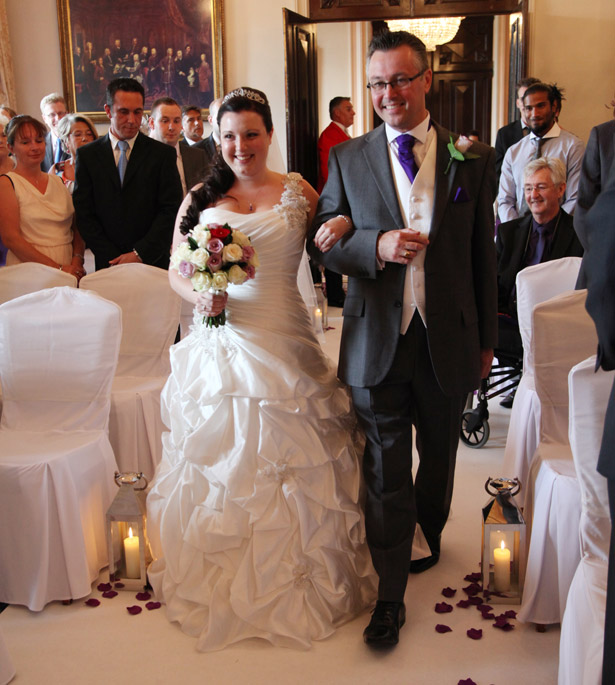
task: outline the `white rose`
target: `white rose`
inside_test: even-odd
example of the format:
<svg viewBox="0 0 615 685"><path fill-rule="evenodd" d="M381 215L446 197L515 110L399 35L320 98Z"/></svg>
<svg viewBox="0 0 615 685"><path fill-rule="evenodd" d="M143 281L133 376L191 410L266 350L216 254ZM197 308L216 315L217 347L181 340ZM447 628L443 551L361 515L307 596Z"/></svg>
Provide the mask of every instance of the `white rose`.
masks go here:
<svg viewBox="0 0 615 685"><path fill-rule="evenodd" d="M172 269L178 270L180 262L186 260L182 260L178 254L177 250L171 255L169 268Z"/></svg>
<svg viewBox="0 0 615 685"><path fill-rule="evenodd" d="M205 272L197 271L191 278L192 285L195 291L200 292L209 290L212 284L212 280L211 275Z"/></svg>
<svg viewBox="0 0 615 685"><path fill-rule="evenodd" d="M197 224L192 231L192 237L197 243L201 247L205 246L208 242L211 236L209 230L202 225Z"/></svg>
<svg viewBox="0 0 615 685"><path fill-rule="evenodd" d="M198 248L191 253L190 261L199 269L204 269L210 256L207 250L202 248Z"/></svg>
<svg viewBox="0 0 615 685"><path fill-rule="evenodd" d="M178 246L175 251L173 256L177 258L177 262L184 261L191 261L192 251L187 241L182 241Z"/></svg>
<svg viewBox="0 0 615 685"><path fill-rule="evenodd" d="M246 272L239 266L236 264L229 269L228 274L228 279L230 283L236 285L240 285L244 283L247 278Z"/></svg>
<svg viewBox="0 0 615 685"><path fill-rule="evenodd" d="M234 243L227 245L223 248L222 258L224 263L229 262L237 262L241 260L243 256L241 245Z"/></svg>
<svg viewBox="0 0 615 685"><path fill-rule="evenodd" d="M260 262L258 256L259 255L255 252L248 262L249 264L255 268L257 268L260 266Z"/></svg>
<svg viewBox="0 0 615 685"><path fill-rule="evenodd" d="M226 275L223 271L219 271L213 274L211 287L219 291L226 291L228 284L228 280Z"/></svg>
<svg viewBox="0 0 615 685"><path fill-rule="evenodd" d="M245 234L238 230L233 230L232 237L233 243L242 246L246 246L250 245L250 239Z"/></svg>

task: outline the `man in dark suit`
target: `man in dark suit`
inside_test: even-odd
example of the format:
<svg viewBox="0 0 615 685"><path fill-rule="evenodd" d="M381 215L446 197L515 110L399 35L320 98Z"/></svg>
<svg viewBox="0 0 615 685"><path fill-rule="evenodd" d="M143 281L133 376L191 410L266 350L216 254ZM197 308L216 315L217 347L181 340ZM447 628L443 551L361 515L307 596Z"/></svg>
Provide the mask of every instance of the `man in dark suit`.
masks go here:
<svg viewBox="0 0 615 685"><path fill-rule="evenodd" d="M209 105L208 122L212 130L209 136L199 143L199 147L202 147L208 155L209 161L211 163L220 145L220 132L217 117L220 106L222 103L222 98L216 98Z"/></svg>
<svg viewBox="0 0 615 685"><path fill-rule="evenodd" d="M181 107L182 119L183 138L179 145L186 146L202 145L204 143L203 136L204 127L203 126L203 119L200 107L193 104L188 104Z"/></svg>
<svg viewBox="0 0 615 685"><path fill-rule="evenodd" d="M526 118L523 103L523 96L528 87L536 83L540 83L539 79L528 77L519 81L517 85L517 94L516 105L520 114L520 119L514 121L506 125L499 129L496 136L495 149L496 153L495 160L497 178L498 184L501 171L502 163L507 149L522 139L530 130Z"/></svg>
<svg viewBox="0 0 615 685"><path fill-rule="evenodd" d="M112 80L107 88L105 110L111 122L109 133L78 150L76 168L76 182L73 197L79 231L94 254L97 270L118 264L140 262L164 268L168 267L175 217L182 198L182 189L173 149L149 138L139 132L143 114L144 92L141 84L129 77Z"/></svg>
<svg viewBox="0 0 615 685"><path fill-rule="evenodd" d="M589 245L585 257L588 293L586 303L586 308L596 324L599 344L596 363L607 371L615 369L615 270L613 266L615 262L615 163L605 175L604 188L588 211L585 220L590 233ZM606 411L604 431L598 465L598 470L607 480L612 525L608 571L602 681L603 685L615 683L615 652L613 648L615 641L615 388L614 384Z"/></svg>
<svg viewBox="0 0 615 685"><path fill-rule="evenodd" d="M543 157L528 163L524 171L525 198L530 210L529 214L502 224L497 228L496 249L498 257L498 311L516 319L516 303L515 282L518 272L528 266L570 256L583 256L583 248L574 230L572 217L561 208L559 202L565 191L566 183L566 168L560 159Z"/></svg>
<svg viewBox="0 0 615 685"><path fill-rule="evenodd" d="M209 165L207 155L202 149L186 146L180 146L179 139L182 132L182 120L181 109L174 99L166 97L162 97L153 102L149 119L150 137L173 147L176 153L176 163L182 186L184 197L192 187L202 180Z"/></svg>
<svg viewBox="0 0 615 685"><path fill-rule="evenodd" d="M574 227L581 242L587 251L589 243L589 234L590 226L586 224L586 215L599 194L606 184L607 176L615 160L615 118L592 128L583 159L577 195L577 203L574 216ZM577 283L577 288L581 289L586 287L587 276L586 272L587 266L584 258Z"/></svg>
<svg viewBox="0 0 615 685"><path fill-rule="evenodd" d="M46 148L45 157L41 165L41 169L46 172L52 167L54 163L68 159L69 155L62 147L56 132L56 127L59 122L67 113L67 108L64 98L58 93L52 93L43 97L40 104L40 108L42 117L49 130L45 138Z"/></svg>
<svg viewBox="0 0 615 685"><path fill-rule="evenodd" d="M497 296L493 209L495 174L493 149L480 143L456 140L466 151L463 161L453 161L447 147L452 135L431 120L424 101L433 79L423 42L407 32L389 32L374 36L368 52L368 74L373 106L385 123L373 131L332 148L329 160L329 174L309 237L310 256L329 268L349 275L338 374L351 388L355 409L367 436L363 467L366 489L365 519L368 543L379 579L378 601L363 640L374 646L395 645L405 619L404 594L409 572L421 572L436 564L440 555L440 536L449 512L462 411L468 392L477 388L490 369L497 333ZM418 521L432 552L426 557L411 561L412 543ZM415 484L412 475L412 424L416 427L420 461ZM334 237L351 224L351 229L331 248Z"/></svg>

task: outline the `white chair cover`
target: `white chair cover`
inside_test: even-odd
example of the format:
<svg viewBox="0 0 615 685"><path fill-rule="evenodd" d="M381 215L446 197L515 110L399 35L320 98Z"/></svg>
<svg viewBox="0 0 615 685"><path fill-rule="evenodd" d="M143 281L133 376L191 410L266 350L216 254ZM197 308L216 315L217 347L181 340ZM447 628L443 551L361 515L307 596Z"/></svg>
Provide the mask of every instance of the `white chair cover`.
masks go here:
<svg viewBox="0 0 615 685"><path fill-rule="evenodd" d="M544 624L561 622L570 585L580 559L578 544L570 544L570 532L578 530L581 512L581 498L568 437L568 374L574 365L588 356L597 348L597 338L594 325L585 308L586 290L564 293L534 307L532 350L534 361L536 391L541 405L540 428L540 441L531 463L525 502L525 517L531 532L522 606L518 616L520 620Z"/></svg>
<svg viewBox="0 0 615 685"><path fill-rule="evenodd" d="M75 276L45 265L33 262L27 262L19 264L0 268L0 304L29 293L48 288L62 286L77 287L77 280Z"/></svg>
<svg viewBox="0 0 615 685"><path fill-rule="evenodd" d="M2 632L0 630L0 685L7 685L13 678L16 672L14 666L10 657L3 638Z"/></svg>
<svg viewBox="0 0 615 685"><path fill-rule="evenodd" d="M121 333L121 312L117 306L95 295L68 286L40 291L17 298L0 306L0 371L4 392L4 408L0 427L0 601L24 605L37 612L51 601L87 596L101 568L108 564L104 517L116 491L113 480L116 463L107 435L111 383L117 362Z"/></svg>
<svg viewBox="0 0 615 685"><path fill-rule="evenodd" d="M593 356L573 367L569 375L570 417L569 436L575 467L581 490L580 550L581 558L570 587L561 630L558 685L601 685L608 560L611 526L606 479L596 469L601 442L606 409L615 375L601 370L594 372L597 358Z"/></svg>
<svg viewBox="0 0 615 685"><path fill-rule="evenodd" d="M502 466L502 475L511 478L518 477L525 490L531 460L538 443L540 418L540 404L536 395L534 379L534 362L531 350L532 344L532 315L535 305L549 299L562 292L574 289L581 262L579 257L567 257L528 267L519 272L516 281L518 322L524 350L523 371L511 412L509 427Z"/></svg>
<svg viewBox="0 0 615 685"><path fill-rule="evenodd" d="M123 331L118 366L112 389L109 435L120 470L142 472L150 480L162 455L162 433L165 429L160 413L160 393L170 372L169 349L176 337L180 318L181 298L170 288L167 271L143 264L124 264L105 269L84 277L80 283L80 288L93 290L122 308Z"/></svg>

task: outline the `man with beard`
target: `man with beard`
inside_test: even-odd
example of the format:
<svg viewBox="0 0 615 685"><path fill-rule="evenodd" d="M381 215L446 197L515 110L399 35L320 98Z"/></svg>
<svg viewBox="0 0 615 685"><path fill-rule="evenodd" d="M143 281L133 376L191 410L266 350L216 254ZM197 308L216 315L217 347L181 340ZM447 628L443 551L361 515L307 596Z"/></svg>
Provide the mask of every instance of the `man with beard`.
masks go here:
<svg viewBox="0 0 615 685"><path fill-rule="evenodd" d="M556 120L559 110L560 93L555 86L539 83L528 87L523 97L523 103L526 119L530 128L530 134L508 149L503 160L497 200L499 217L503 223L527 214L528 209L524 196L523 171L530 160L542 157L558 158L563 162L566 168L566 192L561 201L563 209L569 214L573 214L576 203L577 191L584 150L584 143L573 134L560 128Z"/></svg>

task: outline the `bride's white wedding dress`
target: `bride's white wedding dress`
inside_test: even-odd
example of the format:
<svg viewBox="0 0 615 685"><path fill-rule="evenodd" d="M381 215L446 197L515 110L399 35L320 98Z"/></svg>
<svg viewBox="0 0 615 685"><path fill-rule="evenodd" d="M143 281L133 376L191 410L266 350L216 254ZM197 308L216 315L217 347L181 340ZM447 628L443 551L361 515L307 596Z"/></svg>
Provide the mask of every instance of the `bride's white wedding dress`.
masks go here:
<svg viewBox="0 0 615 685"><path fill-rule="evenodd" d="M277 645L308 648L312 640L324 638L375 600L377 581L365 541L364 523L359 504L360 469L355 446L355 423L349 396L315 339L309 317L297 289L296 275L304 244L308 204L301 191L298 174L288 174L281 203L271 210L244 215L221 208L209 208L201 213L201 223L227 223L249 235L261 263L254 280L228 288L227 325L213 330L202 325L202 316L195 315L192 333L171 349L172 373L162 394L163 418L171 431L163 436L164 453L148 497L148 530L156 559L148 571L156 596L166 603L168 617L197 639L199 650L216 650L248 637L261 637Z"/></svg>

